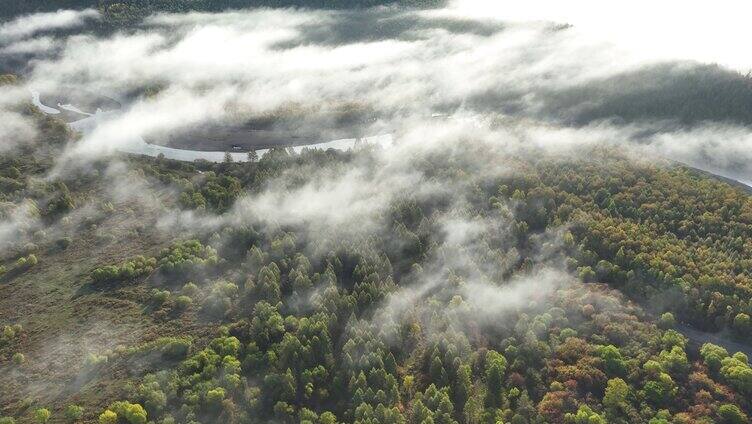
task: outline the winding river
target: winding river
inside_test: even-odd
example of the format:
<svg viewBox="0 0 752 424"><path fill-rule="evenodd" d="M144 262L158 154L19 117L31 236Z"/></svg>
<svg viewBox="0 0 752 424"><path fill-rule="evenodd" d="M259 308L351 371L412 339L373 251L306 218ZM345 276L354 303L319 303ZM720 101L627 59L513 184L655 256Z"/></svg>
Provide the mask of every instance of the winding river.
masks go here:
<svg viewBox="0 0 752 424"><path fill-rule="evenodd" d="M223 162L228 152L234 162L245 162L250 160L247 152L204 151L200 150L179 149L148 143L140 135L117 145L116 150L126 153L157 157L161 155L166 158L174 160L190 162L198 160L205 160L211 162ZM345 151L353 148L362 143L389 147L393 142L393 134L384 134L374 136L358 138L347 138L287 147L298 153L306 148L326 150L331 149ZM70 104L58 104L59 108L87 117L69 123L70 128L85 135L92 133L102 121L117 115L120 111L103 111L98 109L95 113L87 113ZM30 89L32 103L44 113L51 115L59 115L61 110L42 104L40 93L36 90ZM271 149L254 149L259 159Z"/></svg>

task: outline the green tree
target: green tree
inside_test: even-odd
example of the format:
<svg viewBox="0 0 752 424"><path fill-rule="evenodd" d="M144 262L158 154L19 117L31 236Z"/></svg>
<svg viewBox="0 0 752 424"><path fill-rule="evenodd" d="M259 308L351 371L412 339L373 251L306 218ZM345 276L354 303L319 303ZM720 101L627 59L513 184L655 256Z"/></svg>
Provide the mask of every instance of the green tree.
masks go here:
<svg viewBox="0 0 752 424"><path fill-rule="evenodd" d="M459 366L456 373L456 377L453 390L452 389L453 398L453 402L458 411L464 411L465 405L469 398L472 388L472 371L469 365L465 364Z"/></svg>
<svg viewBox="0 0 752 424"><path fill-rule="evenodd" d="M207 392L205 397L207 406L214 411L220 410L222 402L225 398L226 394L225 390L222 388L215 388L208 391Z"/></svg>
<svg viewBox="0 0 752 424"><path fill-rule="evenodd" d="M745 313L740 313L735 316L733 323L733 327L735 331L739 334L743 336L749 336L752 332L752 321L749 315Z"/></svg>
<svg viewBox="0 0 752 424"><path fill-rule="evenodd" d="M604 361L605 370L609 375L618 376L623 375L626 371L626 364L619 349L612 345L600 347L598 352L600 356Z"/></svg>
<svg viewBox="0 0 752 424"><path fill-rule="evenodd" d="M666 404L675 396L677 389L673 379L667 373L660 373L657 379L646 382L643 389L646 399L652 404L656 406L662 406Z"/></svg>
<svg viewBox="0 0 752 424"><path fill-rule="evenodd" d="M736 405L730 404L723 404L718 410L718 414L724 424L738 424L749 423L748 418L744 412L739 409Z"/></svg>
<svg viewBox="0 0 752 424"><path fill-rule="evenodd" d="M319 424L337 424L337 420L335 415L332 412L326 411L319 416Z"/></svg>
<svg viewBox="0 0 752 424"><path fill-rule="evenodd" d="M586 283L589 283L594 281L596 277L596 274L590 266L587 266L579 268L578 272L580 280Z"/></svg>
<svg viewBox="0 0 752 424"><path fill-rule="evenodd" d="M494 408L498 408L501 406L503 389L504 374L506 367L506 359L500 353L493 351L489 351L486 355L486 406Z"/></svg>
<svg viewBox="0 0 752 424"><path fill-rule="evenodd" d="M723 359L729 356L727 351L722 347L710 343L706 343L701 346L700 353L706 365L713 371L719 371L721 368Z"/></svg>
<svg viewBox="0 0 752 424"><path fill-rule="evenodd" d="M581 405L578 409L577 414L569 413L565 414L565 423L578 424L606 424L606 420L598 414L592 410L589 406L585 405Z"/></svg>
<svg viewBox="0 0 752 424"><path fill-rule="evenodd" d="M682 375L687 373L690 369L690 365L686 354L684 350L681 346L673 346L670 351L661 351L659 355L659 362L663 369L674 375Z"/></svg>
<svg viewBox="0 0 752 424"><path fill-rule="evenodd" d="M613 411L619 411L627 402L630 393L630 389L626 382L620 378L613 378L608 381L603 400L603 405Z"/></svg>
<svg viewBox="0 0 752 424"><path fill-rule="evenodd" d="M733 356L722 359L720 373L726 381L743 394L746 395L752 395L752 369L748 362L748 358L742 352L736 352Z"/></svg>
<svg viewBox="0 0 752 424"><path fill-rule="evenodd" d="M431 378L431 381L435 383L439 387L445 387L448 383L448 378L445 370L442 363L438 350L435 350L432 357L429 369L429 374Z"/></svg>

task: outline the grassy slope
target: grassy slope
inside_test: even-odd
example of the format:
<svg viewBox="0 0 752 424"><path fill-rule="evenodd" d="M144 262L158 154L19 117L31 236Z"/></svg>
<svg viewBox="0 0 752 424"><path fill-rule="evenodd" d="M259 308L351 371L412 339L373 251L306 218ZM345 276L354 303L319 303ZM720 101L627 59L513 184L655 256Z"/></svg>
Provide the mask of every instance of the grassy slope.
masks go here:
<svg viewBox="0 0 752 424"><path fill-rule="evenodd" d="M142 299L147 298L150 287L143 277L137 284L93 288L88 275L95 267L119 262L139 254L154 254L170 242L153 236L138 236L129 230L128 215L115 215L98 229L114 236L112 241L103 243L96 235L96 229L86 230L65 250L52 249L40 252L38 265L23 273L9 276L0 282L0 324L22 324L23 331L17 342L0 349L0 362L8 364L13 353L22 352L26 357L26 363L20 367L0 367L0 386L10 389L0 391L0 415L20 415L30 417L30 413L21 413L26 408L47 407L59 411L71 403L80 404L92 415L123 394L124 385L133 372L142 372L126 361L114 361L93 376L82 372L85 359L91 353L100 354L119 345L134 346L166 336L205 335L213 325L197 322L193 310L181 315L164 316L145 306Z"/></svg>

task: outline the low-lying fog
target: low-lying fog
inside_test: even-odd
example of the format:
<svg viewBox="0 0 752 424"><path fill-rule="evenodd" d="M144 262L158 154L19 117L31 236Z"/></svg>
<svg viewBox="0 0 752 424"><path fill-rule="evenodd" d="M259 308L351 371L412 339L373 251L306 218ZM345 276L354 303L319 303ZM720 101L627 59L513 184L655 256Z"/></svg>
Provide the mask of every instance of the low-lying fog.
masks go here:
<svg viewBox="0 0 752 424"><path fill-rule="evenodd" d="M748 6L732 1L709 12L701 7L671 0L656 6L641 0L615 9L590 0L563 5L559 2L536 1L524 4L459 0L439 9L418 10L390 7L356 10L257 9L211 14L196 13L154 15L136 27L104 35L91 29L100 17L96 11L64 11L22 17L0 26L0 70L22 75L24 87L0 94L0 113L7 124L0 132L5 148L24 141L20 134L34 130L8 107L38 91L46 113L57 113L69 122L87 120L82 140L69 150L67 157L107 154L142 139L172 147L221 151L255 148L244 136L303 144L376 135L404 133L417 125L441 126L456 120L471 121L481 132L513 127L521 141L552 146L584 142L631 144L650 155L661 156L744 181L751 181L752 80L746 73L752 62L742 54L750 28L741 20ZM717 29L712 14L737 17L736 24Z"/></svg>

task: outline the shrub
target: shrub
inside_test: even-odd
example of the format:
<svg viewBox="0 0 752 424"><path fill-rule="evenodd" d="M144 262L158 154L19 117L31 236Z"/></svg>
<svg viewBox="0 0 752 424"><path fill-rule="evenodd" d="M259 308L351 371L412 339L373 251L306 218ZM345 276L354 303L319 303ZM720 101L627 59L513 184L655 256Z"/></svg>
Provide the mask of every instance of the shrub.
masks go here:
<svg viewBox="0 0 752 424"><path fill-rule="evenodd" d="M163 273L170 274L185 274L203 266L209 266L216 265L219 261L216 250L209 246L204 246L197 240L188 240L188 241L176 243L168 249L164 249L160 254L160 258L158 262L158 267Z"/></svg>
<svg viewBox="0 0 752 424"><path fill-rule="evenodd" d="M11 326L7 325L3 327L3 332L2 337L7 340L13 339L16 335L16 333L13 327Z"/></svg>
<svg viewBox="0 0 752 424"><path fill-rule="evenodd" d="M147 421L147 411L139 404L135 404L125 401L120 401L112 404L110 409L116 413L118 417L122 417L131 424L145 424Z"/></svg>
<svg viewBox="0 0 752 424"><path fill-rule="evenodd" d="M182 359L186 357L189 351L192 344L190 340L184 339L175 339L166 344L162 349L162 353L163 357L170 359Z"/></svg>
<svg viewBox="0 0 752 424"><path fill-rule="evenodd" d="M109 359L130 357L138 355L149 355L160 354L164 357L169 359L176 358L188 350L191 344L190 338L178 337L162 337L143 344L127 347L122 345L117 347L109 354ZM122 416L122 412L114 409L112 410ZM105 355L105 360L108 358Z"/></svg>
<svg viewBox="0 0 752 424"><path fill-rule="evenodd" d="M108 409L101 414L100 413L99 420L98 418L100 424L116 424L118 419L118 414L113 411Z"/></svg>
<svg viewBox="0 0 752 424"><path fill-rule="evenodd" d="M110 202L104 202L99 205L99 209L103 212L109 214L115 212L115 208L113 204Z"/></svg>
<svg viewBox="0 0 752 424"><path fill-rule="evenodd" d="M141 276L150 274L155 269L156 263L156 258L147 258L139 255L132 259L124 262L118 265L107 265L93 270L91 276L94 282L101 282L132 279Z"/></svg>
<svg viewBox="0 0 752 424"><path fill-rule="evenodd" d="M170 293L168 290L164 290L154 289L152 292L151 297L153 302L158 306L160 306L166 302L170 295Z"/></svg>
<svg viewBox="0 0 752 424"><path fill-rule="evenodd" d="M182 294L183 294L192 298L196 295L198 294L199 290L197 285L191 282L187 282L183 287L182 290Z"/></svg>
<svg viewBox="0 0 752 424"><path fill-rule="evenodd" d="M12 360L14 364L18 365L22 365L25 361L25 357L22 353L18 352L17 352L12 356Z"/></svg>
<svg viewBox="0 0 752 424"><path fill-rule="evenodd" d="M70 423L74 423L80 421L83 416L84 409L80 406L76 405L68 405L66 408L64 413L66 421Z"/></svg>
<svg viewBox="0 0 752 424"><path fill-rule="evenodd" d="M666 330L674 328L676 324L676 320L672 313L666 312L660 316L658 324L659 328Z"/></svg>
<svg viewBox="0 0 752 424"><path fill-rule="evenodd" d="M103 364L107 363L108 359L107 355L101 355L90 353L85 360L84 366L87 368L95 368Z"/></svg>
<svg viewBox="0 0 752 424"><path fill-rule="evenodd" d="M0 417L0 424L15 424L16 422L14 418L10 417Z"/></svg>
<svg viewBox="0 0 752 424"><path fill-rule="evenodd" d="M189 297L184 295L180 295L182 296L179 296L175 299L175 303L176 307L180 310L184 310L188 308L193 302L193 300Z"/></svg>
<svg viewBox="0 0 752 424"><path fill-rule="evenodd" d="M48 409L44 408L40 408L36 410L35 411L34 415L36 421L41 424L44 424L48 422L51 416L51 412Z"/></svg>
<svg viewBox="0 0 752 424"><path fill-rule="evenodd" d="M64 250L68 248L72 243L72 239L69 237L65 237L58 239L55 243L58 249L60 250Z"/></svg>

